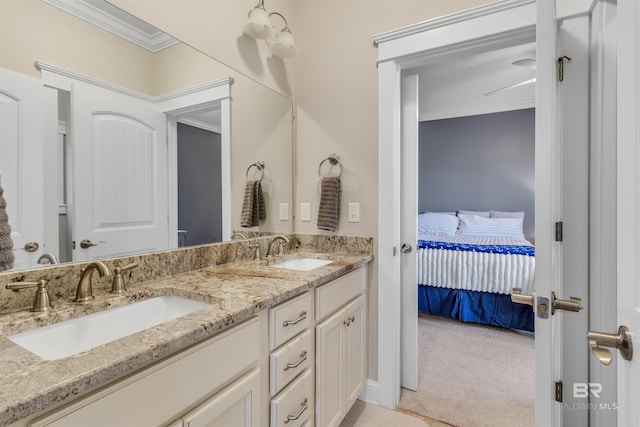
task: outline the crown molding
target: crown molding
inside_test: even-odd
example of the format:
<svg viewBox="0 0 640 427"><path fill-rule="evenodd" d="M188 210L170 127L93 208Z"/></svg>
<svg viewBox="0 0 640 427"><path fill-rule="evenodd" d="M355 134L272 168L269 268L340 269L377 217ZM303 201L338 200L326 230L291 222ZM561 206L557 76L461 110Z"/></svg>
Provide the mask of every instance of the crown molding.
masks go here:
<svg viewBox="0 0 640 427"><path fill-rule="evenodd" d="M428 20L397 29L377 34L373 36L374 45L377 46L381 43L386 42L410 35L432 30L441 27L478 18L483 16L537 2L534 0L500 0L495 2L441 17Z"/></svg>
<svg viewBox="0 0 640 427"><path fill-rule="evenodd" d="M134 17L128 22L117 16L126 13L106 2L102 9L83 0L42 0L42 1L99 27L152 52L158 52L180 42L165 33Z"/></svg>

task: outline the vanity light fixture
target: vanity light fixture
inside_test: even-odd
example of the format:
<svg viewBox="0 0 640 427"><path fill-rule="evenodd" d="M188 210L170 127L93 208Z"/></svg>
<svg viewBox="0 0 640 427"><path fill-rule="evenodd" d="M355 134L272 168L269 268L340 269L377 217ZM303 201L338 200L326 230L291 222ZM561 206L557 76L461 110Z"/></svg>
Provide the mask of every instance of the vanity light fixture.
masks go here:
<svg viewBox="0 0 640 427"><path fill-rule="evenodd" d="M277 12L268 13L264 6L264 0L260 0L258 4L250 11L247 23L243 27L243 33L246 35L256 39L264 39L271 48L273 54L282 58L292 58L298 55L298 49L294 41L292 33L284 16ZM272 15L278 15L284 22L284 28L276 35L276 31L270 19Z"/></svg>

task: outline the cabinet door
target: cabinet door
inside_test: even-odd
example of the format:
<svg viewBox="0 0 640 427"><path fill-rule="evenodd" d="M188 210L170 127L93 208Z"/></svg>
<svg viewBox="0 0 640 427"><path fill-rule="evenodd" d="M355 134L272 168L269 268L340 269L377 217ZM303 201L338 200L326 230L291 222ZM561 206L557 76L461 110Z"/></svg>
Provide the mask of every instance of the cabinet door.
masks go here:
<svg viewBox="0 0 640 427"><path fill-rule="evenodd" d="M259 368L255 368L252 372L230 385L183 417L184 427L210 427L214 426L243 427L259 426L260 384Z"/></svg>
<svg viewBox="0 0 640 427"><path fill-rule="evenodd" d="M345 399L342 383L345 365L344 337L345 329L345 311L341 310L321 323L316 328L316 427L337 426L345 414Z"/></svg>
<svg viewBox="0 0 640 427"><path fill-rule="evenodd" d="M346 400L345 409L350 408L365 387L366 375L366 330L365 325L366 319L365 296L363 295L345 307L347 321L345 329L345 338L346 368L344 378L344 392Z"/></svg>

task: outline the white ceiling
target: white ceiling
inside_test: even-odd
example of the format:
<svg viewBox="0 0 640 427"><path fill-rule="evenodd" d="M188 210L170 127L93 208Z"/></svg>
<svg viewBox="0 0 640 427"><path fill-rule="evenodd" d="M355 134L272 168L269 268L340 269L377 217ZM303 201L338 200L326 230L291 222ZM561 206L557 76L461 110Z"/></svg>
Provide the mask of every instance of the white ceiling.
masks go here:
<svg viewBox="0 0 640 427"><path fill-rule="evenodd" d="M419 108L420 121L481 114L535 107L535 84L529 84L516 88L506 90L487 96L487 92L535 77L535 69L514 65L513 62L522 59L535 59L535 42L485 53L427 65L406 70L405 74L418 74L420 95Z"/></svg>

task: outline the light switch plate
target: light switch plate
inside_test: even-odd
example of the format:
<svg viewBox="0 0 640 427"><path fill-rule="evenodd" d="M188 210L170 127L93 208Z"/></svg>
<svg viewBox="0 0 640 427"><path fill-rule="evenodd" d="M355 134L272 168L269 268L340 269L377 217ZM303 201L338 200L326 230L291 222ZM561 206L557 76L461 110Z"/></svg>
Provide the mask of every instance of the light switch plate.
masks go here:
<svg viewBox="0 0 640 427"><path fill-rule="evenodd" d="M359 207L359 203L348 203L348 222L360 222Z"/></svg>
<svg viewBox="0 0 640 427"><path fill-rule="evenodd" d="M280 213L279 217L280 221L288 221L289 217L288 210L288 203L280 203Z"/></svg>
<svg viewBox="0 0 640 427"><path fill-rule="evenodd" d="M310 222L311 220L310 203L302 203L300 204L301 208L301 221L304 222Z"/></svg>

